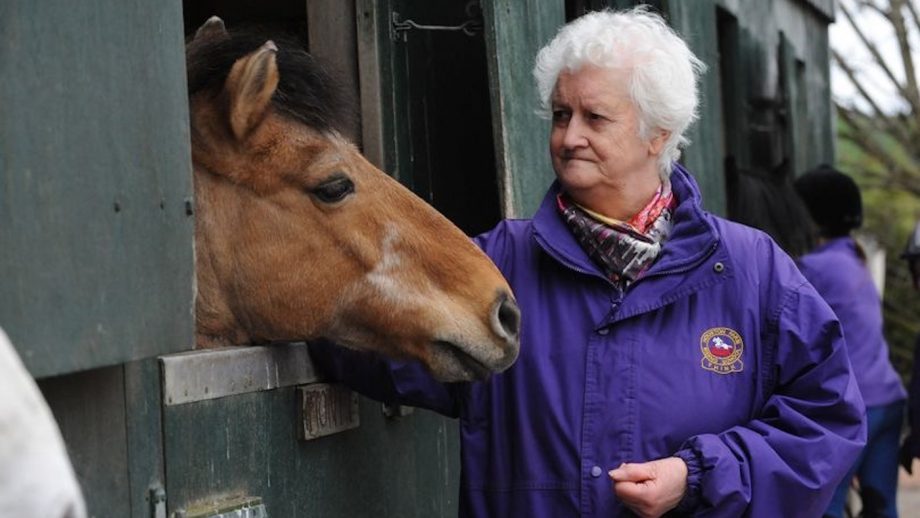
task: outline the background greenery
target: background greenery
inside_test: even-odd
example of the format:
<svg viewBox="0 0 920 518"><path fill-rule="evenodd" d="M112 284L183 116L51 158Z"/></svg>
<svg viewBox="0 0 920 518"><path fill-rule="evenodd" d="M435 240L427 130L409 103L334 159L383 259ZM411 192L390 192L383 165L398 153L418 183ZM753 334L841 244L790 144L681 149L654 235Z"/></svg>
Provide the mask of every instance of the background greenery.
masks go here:
<svg viewBox="0 0 920 518"><path fill-rule="evenodd" d="M876 239L887 252L884 300L885 335L889 342L892 361L906 382L911 369L914 344L920 328L920 294L913 289L906 261L900 258L908 238L920 214L920 199L902 186L888 180L888 172L885 166L863 151L850 137L852 128L840 117L838 123L838 166L842 171L850 173L862 190L864 205L864 223L862 232ZM894 156L907 156L897 143L880 133L873 136Z"/></svg>

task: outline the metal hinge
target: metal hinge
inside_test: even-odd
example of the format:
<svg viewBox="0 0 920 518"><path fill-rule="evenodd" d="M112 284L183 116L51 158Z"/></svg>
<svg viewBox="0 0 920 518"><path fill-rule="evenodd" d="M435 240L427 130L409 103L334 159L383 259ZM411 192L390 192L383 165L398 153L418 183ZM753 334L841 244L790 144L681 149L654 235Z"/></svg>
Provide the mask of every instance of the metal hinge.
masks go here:
<svg viewBox="0 0 920 518"><path fill-rule="evenodd" d="M442 25L422 24L410 19L403 20L398 12L395 11L391 13L391 21L390 34L393 41L407 41L407 32L411 30L444 31L458 31L462 32L468 36L473 36L481 32L483 28L483 19L479 0L472 0L466 4L465 11L468 19L458 25Z"/></svg>

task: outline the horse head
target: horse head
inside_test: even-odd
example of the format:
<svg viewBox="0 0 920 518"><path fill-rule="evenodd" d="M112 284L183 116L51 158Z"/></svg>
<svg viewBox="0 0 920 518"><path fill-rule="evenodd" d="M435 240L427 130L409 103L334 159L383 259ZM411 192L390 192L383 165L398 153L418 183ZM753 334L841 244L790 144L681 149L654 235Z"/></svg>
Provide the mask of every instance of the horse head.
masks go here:
<svg viewBox="0 0 920 518"><path fill-rule="evenodd" d="M479 379L510 366L519 349L519 312L509 286L491 261L455 226L403 186L368 162L336 128L347 114L334 83L309 54L294 44L260 38L244 32L230 34L218 18L211 18L187 46L192 154L196 197L197 341L200 347L324 338L348 347L376 351L392 357L418 359L439 379L447 381Z"/></svg>

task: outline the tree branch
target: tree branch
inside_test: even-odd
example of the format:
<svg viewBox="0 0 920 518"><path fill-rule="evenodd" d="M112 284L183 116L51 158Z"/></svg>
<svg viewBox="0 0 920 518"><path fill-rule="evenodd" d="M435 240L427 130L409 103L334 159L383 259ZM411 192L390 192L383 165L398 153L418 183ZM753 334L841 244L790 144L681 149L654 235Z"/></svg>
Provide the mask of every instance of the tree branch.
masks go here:
<svg viewBox="0 0 920 518"><path fill-rule="evenodd" d="M890 9L886 16L894 29L900 52L906 81L906 85L905 89L909 104L913 107L913 113L915 117L916 126L920 128L920 93L915 74L915 69L912 57L912 51L902 10L905 4L910 3L903 0L890 0L889 5Z"/></svg>
<svg viewBox="0 0 920 518"><path fill-rule="evenodd" d="M871 131L853 112L838 106L838 115L854 130L846 137L871 158L875 159L888 174L892 183L916 196L920 196L920 183L918 179L920 175L917 171L910 171L904 167L872 137Z"/></svg>
<svg viewBox="0 0 920 518"><path fill-rule="evenodd" d="M875 44L868 39L856 23L850 11L842 1L838 5L851 26L865 47L869 52L878 66L885 74L898 91L902 97L909 102L914 113L920 112L920 105L916 105L910 102L911 100L904 87L897 79L881 55Z"/></svg>
<svg viewBox="0 0 920 518"><path fill-rule="evenodd" d="M920 16L913 1L908 1L906 4L911 15L912 19L914 23L914 29L920 32Z"/></svg>
<svg viewBox="0 0 920 518"><path fill-rule="evenodd" d="M903 125L899 119L895 119L886 115L881 109L859 79L856 73L843 58L837 52L832 50L832 58L845 74L857 90L862 98L867 102L872 109L874 116L870 118L875 121L882 121L883 125L877 126L880 130L888 132L894 137L903 145L908 148L913 147L916 139L913 139L909 129Z"/></svg>

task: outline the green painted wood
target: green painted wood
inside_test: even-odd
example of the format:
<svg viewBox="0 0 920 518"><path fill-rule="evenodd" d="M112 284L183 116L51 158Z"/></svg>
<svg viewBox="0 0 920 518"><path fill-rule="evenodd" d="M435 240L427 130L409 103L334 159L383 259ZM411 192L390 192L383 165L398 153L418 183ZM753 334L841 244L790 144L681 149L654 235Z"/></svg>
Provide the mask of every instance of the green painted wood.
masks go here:
<svg viewBox="0 0 920 518"><path fill-rule="evenodd" d="M295 386L266 392L241 395L164 408L169 512L186 508L197 501L236 495L261 497L271 518L372 516L379 517L420 518L457 516L459 454L454 445L459 441L456 423L419 409L409 416L390 420L382 416L381 404L362 398L359 428L309 441L297 440L298 403Z"/></svg>
<svg viewBox="0 0 920 518"><path fill-rule="evenodd" d="M823 23L832 23L835 19L835 10L836 4L835 0L799 0L804 4L817 12L820 16L824 18Z"/></svg>
<svg viewBox="0 0 920 518"><path fill-rule="evenodd" d="M726 215L726 199L723 157L722 108L720 101L719 62L716 11L712 1L706 0L687 2L670 0L666 2L665 13L671 25L685 40L691 49L708 67L708 71L703 75L699 86L700 104L699 111L700 119L686 132L691 144L683 151L682 161L693 173L701 188L704 207L719 215Z"/></svg>
<svg viewBox="0 0 920 518"><path fill-rule="evenodd" d="M126 433L125 380L124 370L121 365L39 380L38 384L58 423L79 483L80 483L90 517L124 517L149 515L132 515L128 465L129 448Z"/></svg>
<svg viewBox="0 0 920 518"><path fill-rule="evenodd" d="M361 17L359 22L359 52L366 52L358 59L363 61L362 72L362 113L372 112L374 118L363 117L364 142L373 146L372 153L376 165L408 187L414 188L410 156L409 138L410 130L404 111L408 103L405 81L406 73L405 55L395 51L390 29L392 24L393 0L356 0L356 13ZM375 98L368 98L365 92L375 92ZM367 138L369 131L373 138Z"/></svg>
<svg viewBox="0 0 920 518"><path fill-rule="evenodd" d="M181 4L177 1L95 0L86 2L7 0L0 2L0 277L0 320L33 376L49 376L190 348L193 340L193 220L185 211L192 194Z"/></svg>
<svg viewBox="0 0 920 518"><path fill-rule="evenodd" d="M738 85L742 90L739 95L744 104L758 98L777 99L782 87L786 86L797 98L791 115L794 119L793 131L800 148L795 150L795 174L801 174L801 168L832 161L834 156L833 111L830 87L830 63L828 25L833 14L833 2L805 0L715 0L714 3L737 18L739 34L738 63ZM781 66L788 68L790 81L780 84L779 70ZM750 119L751 108L746 106L742 128L757 123ZM741 167L751 167L750 156L741 162ZM782 56L781 47L787 48L788 52Z"/></svg>
<svg viewBox="0 0 920 518"><path fill-rule="evenodd" d="M470 35L458 31L423 30L413 29L398 34L388 42L387 51L394 65L392 83L399 86L396 109L397 125L406 129L394 133L393 138L398 147L399 178L469 235L475 235L492 229L501 218L493 144L488 69L482 30ZM463 3L423 0L393 0L391 10L401 21L410 20L422 25L457 26L482 17L473 5L466 9Z"/></svg>
<svg viewBox="0 0 920 518"><path fill-rule="evenodd" d="M810 146L808 140L809 134L805 129L807 110L804 101L804 76L805 64L796 58L796 50L785 34L781 32L779 49L780 77L784 94L783 99L783 108L787 115L789 129L786 134L786 145L792 160L792 171L805 171L809 166L807 159L807 150Z"/></svg>
<svg viewBox="0 0 920 518"><path fill-rule="evenodd" d="M165 489L164 451L162 430L161 389L159 361L155 358L142 360L126 363L124 367L124 404L126 409L125 424L127 451L128 449L127 468L129 490L130 516L134 518L150 518L150 502L151 490L158 488Z"/></svg>
<svg viewBox="0 0 920 518"><path fill-rule="evenodd" d="M485 37L490 79L493 127L497 162L502 193L502 206L505 217L529 217L536 211L548 186L554 178L548 151L550 123L536 114L540 104L532 76L532 69L537 52L552 38L565 20L565 8L563 0L482 0L482 7L485 20Z"/></svg>

